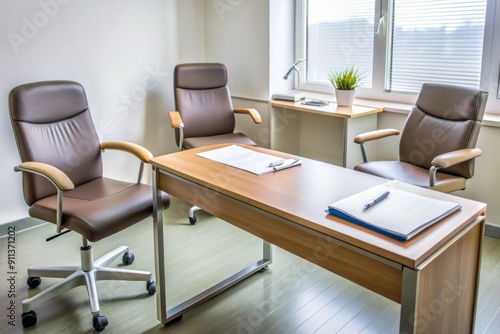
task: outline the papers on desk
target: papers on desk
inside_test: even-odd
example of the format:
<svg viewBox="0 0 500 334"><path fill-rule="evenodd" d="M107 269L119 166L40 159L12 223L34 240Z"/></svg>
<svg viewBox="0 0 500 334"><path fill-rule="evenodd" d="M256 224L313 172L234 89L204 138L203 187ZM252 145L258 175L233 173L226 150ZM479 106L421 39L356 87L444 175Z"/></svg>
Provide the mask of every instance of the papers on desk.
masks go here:
<svg viewBox="0 0 500 334"><path fill-rule="evenodd" d="M372 188L341 200L328 206L327 212L344 219L401 241L406 241L428 227L461 208L459 204L448 201L439 200L415 194L409 191L403 190L409 186L399 181L391 181L386 183ZM384 199L367 209L363 209L366 203L387 191L389 191L389 195Z"/></svg>
<svg viewBox="0 0 500 334"><path fill-rule="evenodd" d="M260 175L300 165L302 161L298 159L285 159L272 155L259 152L235 145L225 147L204 152L196 154L199 156L240 169L250 172L257 175Z"/></svg>

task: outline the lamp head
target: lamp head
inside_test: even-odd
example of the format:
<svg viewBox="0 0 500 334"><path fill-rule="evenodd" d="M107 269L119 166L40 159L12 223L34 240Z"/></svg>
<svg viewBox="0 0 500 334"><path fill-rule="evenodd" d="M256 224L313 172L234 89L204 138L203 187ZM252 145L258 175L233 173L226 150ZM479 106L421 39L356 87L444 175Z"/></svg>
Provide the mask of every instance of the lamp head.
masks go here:
<svg viewBox="0 0 500 334"><path fill-rule="evenodd" d="M289 75L295 70L297 70L297 67L296 66L301 62L305 60L306 59L301 59L299 60L292 65L292 66L283 77L284 80L287 80Z"/></svg>

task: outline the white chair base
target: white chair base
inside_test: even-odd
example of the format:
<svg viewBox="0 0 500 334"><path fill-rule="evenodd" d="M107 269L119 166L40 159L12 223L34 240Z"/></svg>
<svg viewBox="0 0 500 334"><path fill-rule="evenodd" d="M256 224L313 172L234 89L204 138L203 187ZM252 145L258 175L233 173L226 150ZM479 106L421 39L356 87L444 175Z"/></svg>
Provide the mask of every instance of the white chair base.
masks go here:
<svg viewBox="0 0 500 334"><path fill-rule="evenodd" d="M95 261L92 260L92 250L91 246L81 247L81 266L51 267L32 267L28 269L28 286L35 287L41 282L39 280L31 284L29 281L35 278L45 277L56 278L65 278L49 288L22 302L23 314L23 327L30 327L36 323L36 315L31 309L54 297L79 286L86 286L89 297L91 312L94 318L100 317L100 309L96 285L96 281L101 280L145 281L147 291L151 294L156 293L156 287L153 280L151 272L111 268L107 268L108 265L121 255L128 254L128 247L122 246L107 254ZM24 314L30 313L31 320L24 320ZM105 325L101 329L108 323L105 319Z"/></svg>

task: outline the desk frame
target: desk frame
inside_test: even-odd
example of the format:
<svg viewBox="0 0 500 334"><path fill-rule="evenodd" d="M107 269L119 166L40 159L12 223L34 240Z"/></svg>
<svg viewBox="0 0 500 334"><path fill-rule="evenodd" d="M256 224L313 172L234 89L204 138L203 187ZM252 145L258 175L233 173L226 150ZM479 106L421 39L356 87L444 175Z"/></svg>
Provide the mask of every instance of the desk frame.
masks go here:
<svg viewBox="0 0 500 334"><path fill-rule="evenodd" d="M335 238L286 218L223 193L224 189L196 182L174 172L169 172L156 165L153 176L153 183L155 192L154 230L156 274L157 278L157 319L164 324L177 319L184 313L254 273L266 267L271 261L271 243L310 261L377 293L401 304L400 323L400 333L435 333L440 332L473 333L479 276L482 237L484 230L484 211L472 215L460 230L414 267L391 259L376 252L363 249L351 243ZM176 307L167 310L166 293L163 228L162 213L158 208L160 189L188 202L201 207L208 212L264 240L264 258L256 263ZM200 198L199 193L210 194L210 205ZM322 251L329 256L313 256L318 250L318 244L322 244ZM344 265L349 259L349 266Z"/></svg>
<svg viewBox="0 0 500 334"><path fill-rule="evenodd" d="M174 321L179 321L183 314L219 294L248 277L260 271L267 269L272 262L272 245L268 242L263 240L263 255L262 259L256 262L200 293L192 297L180 304L169 309L167 307L166 279L165 274L164 232L163 229L163 210L158 210L158 206L161 201L161 192L159 189L158 181L160 177L159 173L169 174L153 166L153 186L154 192L153 201L154 209L153 218L154 240L155 258L156 280L157 288L156 292L157 300L157 317L160 322L164 324ZM180 178L170 174L169 176L180 181ZM178 193L177 196L182 196Z"/></svg>

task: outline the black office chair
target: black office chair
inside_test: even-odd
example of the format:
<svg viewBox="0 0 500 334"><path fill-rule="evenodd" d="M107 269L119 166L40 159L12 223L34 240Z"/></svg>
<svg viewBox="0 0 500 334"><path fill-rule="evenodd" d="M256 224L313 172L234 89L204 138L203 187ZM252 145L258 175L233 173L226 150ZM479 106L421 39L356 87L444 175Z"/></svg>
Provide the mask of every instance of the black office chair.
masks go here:
<svg viewBox="0 0 500 334"><path fill-rule="evenodd" d="M482 151L475 147L484 113L488 92L482 90L450 85L425 83L422 87L415 104L408 116L401 135L399 150L399 161L368 161L364 145L365 142L399 134L397 129L382 129L358 135L354 141L360 145L364 162L355 166L355 170L428 188L448 193L464 189L466 185L466 180L474 176L474 168L475 158L481 155Z"/></svg>
<svg viewBox="0 0 500 334"><path fill-rule="evenodd" d="M131 264L135 259L126 246L122 246L97 260L93 261L91 242L97 242L147 218L153 214L153 192L151 187L140 183L143 167L153 155L140 145L124 142L106 142L100 143L92 121L84 89L80 84L68 81L49 81L26 84L16 87L10 92L10 114L21 162L14 170L23 172L23 190L30 216L55 224L58 234L70 230L82 234L81 266L59 267L32 267L28 269L28 285L32 288L39 287L42 277L65 278L63 280L23 302L22 325L27 328L37 323L37 316L33 308L44 302L77 286L85 285L89 295L94 329L103 330L108 323L107 317L101 316L96 285L96 280L126 280L145 281L147 293L154 295L156 288L151 272L106 268L112 261L121 255L123 264ZM139 181L132 183L119 181L103 177L102 152L108 149L123 150L135 155L140 161ZM162 194L163 210L169 207L168 194Z"/></svg>
<svg viewBox="0 0 500 334"><path fill-rule="evenodd" d="M242 133L235 133L235 113L249 114L257 125L261 123L261 118L258 112L252 108L233 108L230 92L227 83L227 70L223 64L213 63L178 64L174 70L174 94L176 111L169 111L171 125L175 130L176 142L180 150L193 148L222 143L256 145L255 142ZM194 205L189 211L189 220L192 225L196 223L195 211L200 209Z"/></svg>

